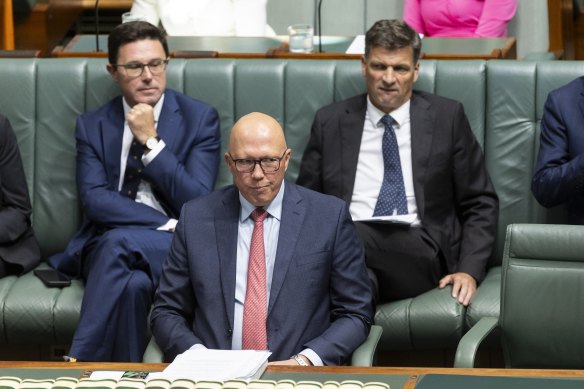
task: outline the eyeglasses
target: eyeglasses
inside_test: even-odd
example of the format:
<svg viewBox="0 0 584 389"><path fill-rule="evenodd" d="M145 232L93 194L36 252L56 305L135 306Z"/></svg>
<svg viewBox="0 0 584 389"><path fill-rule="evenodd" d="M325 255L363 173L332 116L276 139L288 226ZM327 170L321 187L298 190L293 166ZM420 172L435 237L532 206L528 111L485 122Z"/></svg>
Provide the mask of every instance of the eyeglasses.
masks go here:
<svg viewBox="0 0 584 389"><path fill-rule="evenodd" d="M127 76L133 78L140 77L143 73L145 67L148 67L150 71L153 75L161 74L165 70L167 65L169 61L168 59L156 59L146 64L138 62L130 62L126 64L115 64L112 66L118 67L122 67L125 71Z"/></svg>
<svg viewBox="0 0 584 389"><path fill-rule="evenodd" d="M276 157L257 159L234 159L229 153L230 159L234 162L236 170L241 173L249 173L254 171L256 164L259 164L261 168L264 173L272 173L278 171L280 167L280 163L288 149L286 149L280 158Z"/></svg>

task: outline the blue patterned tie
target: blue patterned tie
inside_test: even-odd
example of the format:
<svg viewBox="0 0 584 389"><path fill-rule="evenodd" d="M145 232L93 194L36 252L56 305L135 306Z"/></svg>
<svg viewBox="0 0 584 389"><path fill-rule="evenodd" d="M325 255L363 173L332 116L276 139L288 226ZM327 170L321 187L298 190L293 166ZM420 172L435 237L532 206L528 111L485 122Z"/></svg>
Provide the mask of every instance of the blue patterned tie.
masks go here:
<svg viewBox="0 0 584 389"><path fill-rule="evenodd" d="M382 184L373 216L393 215L395 209L397 214L407 214L408 212L404 186L398 146L395 133L392 124L394 121L390 115L384 115L380 121L384 124L385 129L382 142L382 150L384 162L384 174Z"/></svg>

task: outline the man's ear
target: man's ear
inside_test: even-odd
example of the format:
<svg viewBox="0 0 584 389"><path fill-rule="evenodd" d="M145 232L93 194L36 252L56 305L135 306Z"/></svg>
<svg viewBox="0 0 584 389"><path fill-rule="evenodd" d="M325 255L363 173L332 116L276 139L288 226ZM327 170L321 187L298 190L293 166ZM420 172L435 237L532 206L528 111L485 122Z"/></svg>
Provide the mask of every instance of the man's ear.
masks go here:
<svg viewBox="0 0 584 389"><path fill-rule="evenodd" d="M224 159L227 165L227 166L231 172L231 159L228 152L227 151L224 155Z"/></svg>
<svg viewBox="0 0 584 389"><path fill-rule="evenodd" d="M106 66L106 68L113 80L117 82L117 69L113 65L108 63Z"/></svg>

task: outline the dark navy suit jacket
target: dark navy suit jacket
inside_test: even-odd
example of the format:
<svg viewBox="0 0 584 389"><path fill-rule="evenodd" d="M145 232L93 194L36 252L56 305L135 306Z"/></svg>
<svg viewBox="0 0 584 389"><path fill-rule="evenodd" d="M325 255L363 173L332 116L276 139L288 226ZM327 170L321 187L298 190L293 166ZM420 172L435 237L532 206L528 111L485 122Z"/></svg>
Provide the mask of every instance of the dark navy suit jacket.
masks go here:
<svg viewBox="0 0 584 389"><path fill-rule="evenodd" d="M550 92L544 107L544 112L541 123L541 129L540 146L536 168L532 182L532 191L538 202L547 207L551 207L563 204L567 207L568 222L574 224L584 224L584 77L580 77L560 88Z"/></svg>
<svg viewBox="0 0 584 389"><path fill-rule="evenodd" d="M315 351L327 366L342 364L367 337L372 317L371 294L362 247L346 205L340 200L286 182L278 243L268 309L267 328L268 347L272 351L271 360L284 360L308 347ZM167 357L172 358L198 343L214 349L231 349L234 314L237 245L240 204L237 188L229 186L206 197L194 200L185 205L177 227L169 256L164 266L151 317L153 334Z"/></svg>
<svg viewBox="0 0 584 389"><path fill-rule="evenodd" d="M65 252L48 258L49 264L71 275L80 275L80 263L84 248L89 240L97 236L105 230L120 227L126 228L131 227L155 229L165 224L170 217L177 217L183 204L196 197L207 194L213 190L218 170L220 142L219 119L215 109L204 103L166 88L164 101L158 121L157 132L166 145L151 163L143 169L143 178L150 183L158 199L168 211L168 216L149 206L137 202L118 192L120 173L120 160L125 119L121 95L117 97L97 110L80 116L77 121L76 135L77 149L77 185L84 213L83 225L69 244Z"/></svg>

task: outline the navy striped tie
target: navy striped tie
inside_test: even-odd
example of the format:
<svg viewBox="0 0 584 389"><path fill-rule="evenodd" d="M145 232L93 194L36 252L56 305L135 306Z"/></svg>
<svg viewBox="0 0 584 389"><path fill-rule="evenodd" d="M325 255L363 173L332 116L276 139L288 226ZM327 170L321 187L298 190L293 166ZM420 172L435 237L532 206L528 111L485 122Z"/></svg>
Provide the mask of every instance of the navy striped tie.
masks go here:
<svg viewBox="0 0 584 389"><path fill-rule="evenodd" d="M382 184L373 216L380 216L391 215L395 213L400 214L407 214L408 212L404 185L398 146L395 133L392 125L394 121L390 115L384 115L381 120L385 128L382 143L382 150L384 162L384 174Z"/></svg>

